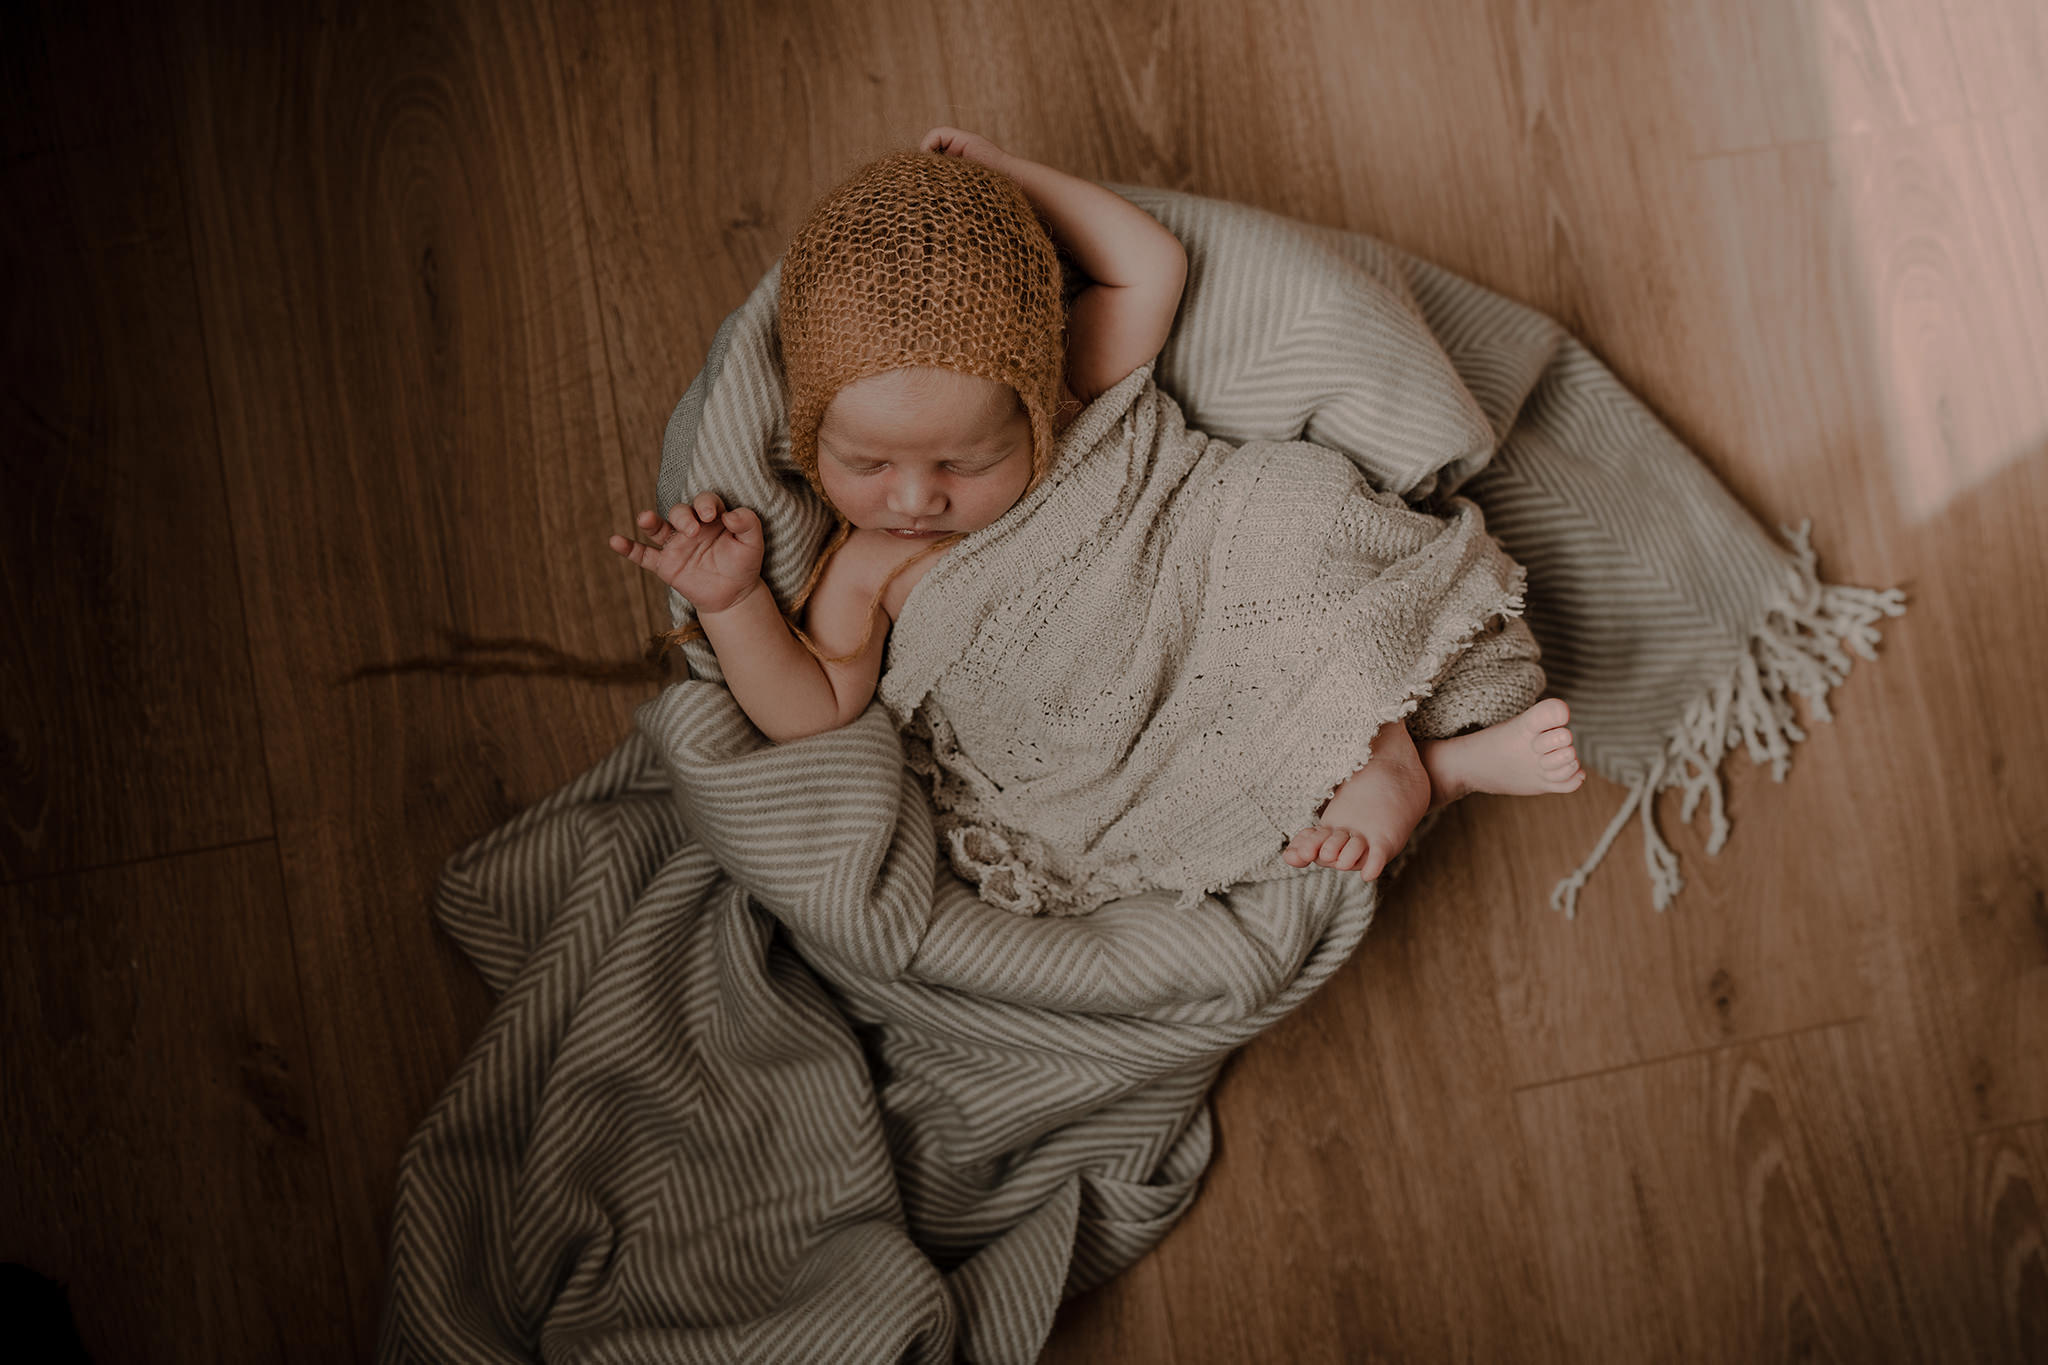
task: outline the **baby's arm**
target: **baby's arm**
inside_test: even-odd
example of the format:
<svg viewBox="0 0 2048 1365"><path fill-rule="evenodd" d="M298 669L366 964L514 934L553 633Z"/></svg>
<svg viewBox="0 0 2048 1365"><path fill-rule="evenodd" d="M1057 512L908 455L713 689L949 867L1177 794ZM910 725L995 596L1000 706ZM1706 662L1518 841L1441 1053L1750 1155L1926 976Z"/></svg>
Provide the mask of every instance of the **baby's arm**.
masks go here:
<svg viewBox="0 0 2048 1365"><path fill-rule="evenodd" d="M1069 311L1067 382L1078 399L1091 400L1158 355L1179 305L1187 270L1186 253L1177 239L1153 217L1106 188L1007 152L980 136L941 126L926 134L921 147L970 158L1016 180L1046 223L1051 234L1092 282L1074 301Z"/></svg>
<svg viewBox="0 0 2048 1365"><path fill-rule="evenodd" d="M837 728L856 718L872 699L885 632L879 630L862 657L841 665L825 665L798 642L760 574L764 543L759 517L747 508L726 509L717 494L704 492L663 519L650 510L640 512L636 523L655 544L651 546L611 536L610 548L661 578L690 602L724 672L727 686L750 719L774 742L781 743ZM850 649L860 638L840 641L843 630L812 631L821 651L829 655ZM835 559L813 596L812 620L821 620L820 601L831 590L841 556ZM874 656L862 682L862 662Z"/></svg>

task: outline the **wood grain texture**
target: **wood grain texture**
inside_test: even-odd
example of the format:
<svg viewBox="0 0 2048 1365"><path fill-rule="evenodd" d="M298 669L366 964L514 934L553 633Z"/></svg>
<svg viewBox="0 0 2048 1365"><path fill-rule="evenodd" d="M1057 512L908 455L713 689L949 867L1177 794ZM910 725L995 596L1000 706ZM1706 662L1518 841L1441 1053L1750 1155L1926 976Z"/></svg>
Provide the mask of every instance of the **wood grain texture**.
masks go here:
<svg viewBox="0 0 2048 1365"><path fill-rule="evenodd" d="M1256 1358L1271 1340L1325 1341L1342 1348L1334 1358L1429 1359L1555 1359L1561 1342L1545 1283L1526 1153L1518 1141L1503 1021L1488 990L1492 973L1484 936L1443 920L1474 914L1486 876L1471 854L1482 838L1468 811L1457 810L1432 835L1443 856L1417 866L1402 898L1389 904L1367 940L1374 945L1301 1013L1246 1049L1215 1098L1224 1151L1214 1179L1237 1190L1212 1216L1273 1229L1272 1255L1249 1254L1220 1226L1204 1248L1169 1243L1160 1253L1176 1290L1176 1323L1198 1323L1193 1342L1213 1341L1245 1298L1261 1303L1265 1331L1244 1354L1211 1359ZM1329 1303L1332 1331L1315 1332L1303 1309Z"/></svg>
<svg viewBox="0 0 2048 1365"><path fill-rule="evenodd" d="M1956 1083L1950 1100L1973 1124L2036 1118L2048 1107L2042 1056L2048 933L2037 922L2047 790L2035 764L2011 761L2048 735L2048 708L2028 666L1996 638L2038 598L2048 556L2032 529L2048 501L2048 191L2007 154L2015 128L2031 129L2042 121L1999 116L1925 131L1875 132L1838 146L1795 146L1701 163L1719 221L1717 259L1731 287L1724 296L1742 331L1764 342L1743 355L1730 423L1739 446L1805 452L1782 475L1797 506L1833 503L1842 509L1827 549L1859 581L1907 582L1918 603L1914 630L1899 632L1888 665L1851 685L1874 688L1883 700L1852 711L1847 689L1839 720L1815 737L1836 760L1837 778L1810 805L1831 830L1828 846L1859 854L1840 898L1866 907L1883 907L1877 940L1914 944L1901 978L1884 984L1924 995L1949 1055L1941 1073ZM1914 791L1911 802L1868 800L1869 792ZM1985 610L2002 593L2021 611Z"/></svg>
<svg viewBox="0 0 2048 1365"><path fill-rule="evenodd" d="M632 658L643 602L602 541L628 506L573 159L563 138L551 22L547 11L494 6L367 9L315 24L263 6L195 13L180 32L190 192L227 479L277 811L277 832L319 1086L333 1119L332 1157L351 1301L361 1323L374 1314L398 1152L484 1018L485 990L428 918L434 878L446 857L595 761L628 730L631 706L653 687L595 690L575 682L360 670L449 654L448 637L523 638L583 655Z"/></svg>
<svg viewBox="0 0 2048 1365"><path fill-rule="evenodd" d="M1868 1136L1851 1121L1855 1090L1874 1079L1857 1066L1856 1025L1807 1032L1524 1091L1518 1098L1548 1237L1553 1296L1573 1359L1768 1360L1816 1358L1867 1361L1915 1358L1908 1335L1907 1270L1885 1256L1892 1213L1883 1188L1860 1179L1875 1154Z"/></svg>
<svg viewBox="0 0 2048 1365"><path fill-rule="evenodd" d="M812 198L859 161L952 122L1084 175L1212 194L1378 235L1560 317L1651 402L1766 525L1810 518L1829 578L1908 589L1912 603L1775 784L1738 754L1726 766L1733 838L1717 860L1663 807L1688 887L1653 915L1631 828L1565 923L1542 904L1621 799L1605 782L1553 801L1476 798L1449 813L1350 967L1227 1068L1215 1096L1218 1154L1194 1210L1132 1271L1060 1311L1049 1360L2028 1360L2042 1355L2044 1124L2048 1124L2048 713L2037 619L2048 619L2048 28L2034 0L1288 2L1253 12L1212 0L713 5L517 3L284 11L217 0L158 27L91 16L39 46L10 42L9 191L50 208L0 227L12 269L75 271L10 314L10 474L28 460L29 540L9 543L8 872L52 873L274 831L275 868L231 917L262 944L237 976L179 937L165 960L200 1018L302 1009L304 1038L264 1031L317 1116L282 1185L263 1185L261 1130L185 1153L175 1083L219 1071L234 1049L171 1054L159 1087L123 1099L135 1052L55 1103L150 1173L139 1196L111 1158L67 1164L77 1136L9 1132L71 1208L134 1204L133 1231L42 1222L0 1254L145 1264L185 1213L186 1179L257 1191L204 1226L297 1228L301 1296L260 1309L223 1265L191 1261L208 1322L250 1324L221 1359L279 1357L278 1339L369 1342L397 1153L480 1027L486 994L427 918L440 861L602 755L651 687L500 675L535 652L457 643L522 639L596 659L630 660L661 599L601 545L652 492L662 428L719 323L770 266ZM79 1037L130 1037L95 936L46 912L72 881L10 890L6 1010L78 998ZM133 887L141 935L222 897L221 870L168 876L154 863L77 885ZM122 591L149 651L131 670L88 657L98 628L45 623ZM129 537L97 564L70 544L160 504L182 530L173 547ZM178 1306L97 1294L108 1342L142 1340ZM8 1044L8 1084L51 1085L41 1044ZM120 681L73 693L62 680L95 665ZM138 92L111 101L80 70Z"/></svg>
<svg viewBox="0 0 2048 1365"><path fill-rule="evenodd" d="M1995 1320L1999 1353L2017 1361L2048 1358L2048 1212L2048 1125L2030 1124L1982 1134L1970 1145L1971 1238L1982 1260L1981 1277L1996 1288Z"/></svg>
<svg viewBox="0 0 2048 1365"><path fill-rule="evenodd" d="M7 1040L0 1145L0 1261L22 1262L69 1286L83 1339L94 1359L206 1363L257 1360L342 1361L359 1358L354 1315L346 1298L325 1156L330 1135L311 1070L275 848L262 843L0 888L0 960L8 964L0 1016Z"/></svg>
<svg viewBox="0 0 2048 1365"><path fill-rule="evenodd" d="M0 876L7 880L267 836L271 822L243 621L168 102L151 27L127 34L72 11L11 16L0 79L6 159L0 170L0 269L9 283L0 408L0 496L10 511L0 574L8 647L0 663Z"/></svg>

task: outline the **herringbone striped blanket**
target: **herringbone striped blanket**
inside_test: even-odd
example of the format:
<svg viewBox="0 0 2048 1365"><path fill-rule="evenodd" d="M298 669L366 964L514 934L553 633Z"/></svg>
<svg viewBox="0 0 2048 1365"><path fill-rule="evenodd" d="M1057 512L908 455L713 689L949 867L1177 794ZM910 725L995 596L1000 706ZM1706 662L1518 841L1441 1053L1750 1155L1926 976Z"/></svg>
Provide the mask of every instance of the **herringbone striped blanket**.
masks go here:
<svg viewBox="0 0 2048 1365"><path fill-rule="evenodd" d="M1343 873L1259 883L1174 911L1170 892L1122 899L1081 918L1023 918L985 904L938 859L929 800L880 706L844 730L770 747L738 711L701 642L689 655L693 674L642 706L634 732L598 766L450 860L437 915L502 997L480 1040L407 1148L401 1164L379 1354L384 1361L1030 1361L1061 1298L1096 1285L1146 1252L1187 1208L1210 1155L1209 1086L1229 1053L1299 1004L1348 958L1372 919L1374 894ZM1726 837L1717 766L1738 745L1781 775L1799 731L1792 694L1825 719L1825 697L1900 597L1821 583L1803 532L1778 545L1602 365L1548 319L1368 238L1164 190L1119 189L1179 235L1192 261L1187 300L1154 374L1196 427L1230 439L1303 438L1346 452L1375 485L1427 506L1457 490L1483 507L1489 529L1528 570L1527 610L1553 690L1571 701L1582 758L1629 793L1597 849L1552 897L1563 910L1632 813L1640 813L1654 899L1661 909L1681 882L1650 816L1650 797L1671 785L1710 805L1710 851ZM826 512L788 465L774 350L772 273L722 327L666 436L659 506L706 486L760 510L770 529L770 586L791 593L829 528Z"/></svg>

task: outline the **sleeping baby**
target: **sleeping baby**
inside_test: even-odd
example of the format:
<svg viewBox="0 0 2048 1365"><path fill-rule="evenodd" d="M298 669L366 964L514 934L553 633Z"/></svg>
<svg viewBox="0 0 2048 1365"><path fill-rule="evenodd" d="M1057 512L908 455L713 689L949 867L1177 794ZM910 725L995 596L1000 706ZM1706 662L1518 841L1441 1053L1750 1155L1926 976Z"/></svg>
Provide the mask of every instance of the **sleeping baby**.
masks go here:
<svg viewBox="0 0 2048 1365"><path fill-rule="evenodd" d="M686 598L700 630L740 708L772 742L788 742L848 724L879 697L906 735L912 765L927 776L952 862L992 902L1023 913L1080 914L1118 897L1164 888L1189 899L1236 884L1327 868L1376 880L1429 811L1473 791L1525 795L1572 791L1583 781L1563 700L1548 698L1521 610L1523 577L1463 498L1435 517L1371 488L1343 454L1300 441L1221 442L1192 429L1151 376L1189 273L1182 245L1152 217L1107 189L1008 153L976 135L939 127L920 146L866 166L815 205L782 261L777 316L792 463L839 518L802 591L785 607L763 581L763 521L706 489L609 545ZM1068 301L1059 257L1062 246L1086 285Z"/></svg>

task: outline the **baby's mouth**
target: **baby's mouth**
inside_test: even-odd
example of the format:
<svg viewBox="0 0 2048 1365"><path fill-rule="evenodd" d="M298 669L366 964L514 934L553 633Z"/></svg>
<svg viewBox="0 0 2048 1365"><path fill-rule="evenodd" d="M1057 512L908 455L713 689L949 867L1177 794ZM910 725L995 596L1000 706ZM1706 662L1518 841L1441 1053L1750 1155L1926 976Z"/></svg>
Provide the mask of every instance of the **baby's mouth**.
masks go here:
<svg viewBox="0 0 2048 1365"><path fill-rule="evenodd" d="M907 539L926 539L936 537L946 533L941 531L929 529L923 530L916 530L905 528L885 528L891 535Z"/></svg>

